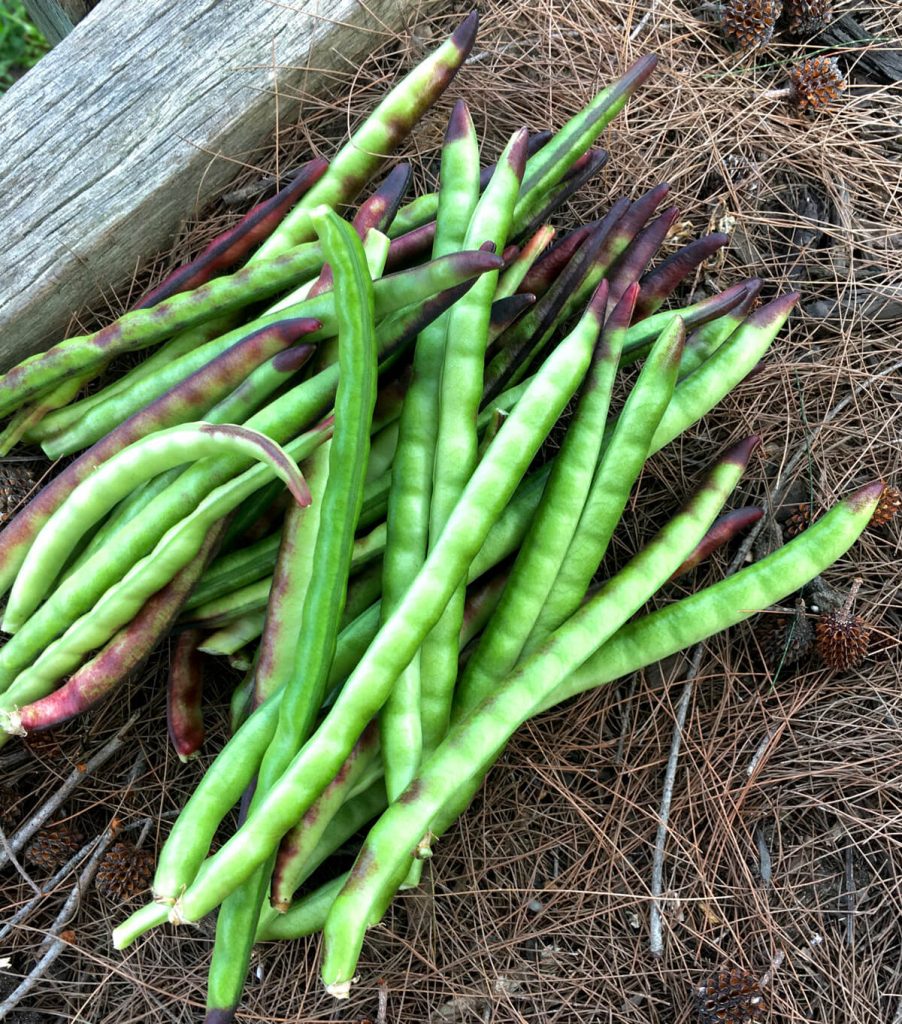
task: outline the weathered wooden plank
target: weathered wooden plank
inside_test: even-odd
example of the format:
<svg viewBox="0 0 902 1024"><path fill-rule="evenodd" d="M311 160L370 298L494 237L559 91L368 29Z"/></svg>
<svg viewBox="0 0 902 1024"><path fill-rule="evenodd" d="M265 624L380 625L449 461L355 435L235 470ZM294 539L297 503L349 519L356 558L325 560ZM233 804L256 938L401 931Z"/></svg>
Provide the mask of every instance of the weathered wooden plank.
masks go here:
<svg viewBox="0 0 902 1024"><path fill-rule="evenodd" d="M0 226L4 241L0 255L0 369L61 338L73 313L97 301L103 291L126 281L139 261L166 245L182 219L235 176L238 159L272 135L276 121L276 95L282 123L297 115L295 96L329 88L328 69L345 70L401 23L406 0L310 0L293 5L258 0L103 0L68 36L0 99Z"/></svg>

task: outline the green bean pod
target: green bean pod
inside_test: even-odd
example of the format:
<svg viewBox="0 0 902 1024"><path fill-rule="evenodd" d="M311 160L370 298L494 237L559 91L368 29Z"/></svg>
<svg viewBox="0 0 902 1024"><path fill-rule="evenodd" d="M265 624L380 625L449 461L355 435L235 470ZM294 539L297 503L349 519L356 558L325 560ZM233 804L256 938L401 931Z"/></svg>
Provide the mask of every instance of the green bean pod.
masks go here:
<svg viewBox="0 0 902 1024"><path fill-rule="evenodd" d="M246 645L259 638L262 634L265 622L265 609L253 610L230 622L207 637L198 647L201 652L212 655L231 656L242 650Z"/></svg>
<svg viewBox="0 0 902 1024"><path fill-rule="evenodd" d="M608 430L608 438L578 523L549 593L531 631L528 649L540 642L572 615L579 606L600 563L629 498L629 494L645 463L655 431L673 396L685 334L682 321L676 316L658 338L612 430ZM629 291L628 305L631 313L639 289L635 283Z"/></svg>
<svg viewBox="0 0 902 1024"><path fill-rule="evenodd" d="M623 340L639 285L634 285L604 324L608 297L607 281L600 284L578 327L597 336L605 324L576 409L550 475L538 511L518 554L496 613L488 625L456 688L455 702L471 703L468 694L485 692L511 672L549 594L568 549L593 482Z"/></svg>
<svg viewBox="0 0 902 1024"><path fill-rule="evenodd" d="M420 334L414 354L413 378L403 404L399 428L399 438L388 498L386 551L383 563L383 619L395 608L423 565L428 551L429 518L438 416L438 399L443 357L450 312L428 325ZM466 104L459 100L452 112L444 140L433 256L462 248L479 193L479 153L475 130ZM420 704L420 655L417 651L397 680L380 714L386 787L391 800L407 786L419 763L423 744Z"/></svg>
<svg viewBox="0 0 902 1024"><path fill-rule="evenodd" d="M572 696L643 668L704 640L770 606L779 603L809 582L844 555L855 542L869 522L884 486L880 480L868 483L841 501L802 533L765 558L698 592L643 616L623 627L535 707L535 711L544 710Z"/></svg>
<svg viewBox="0 0 902 1024"><path fill-rule="evenodd" d="M511 735L534 711L541 701L603 643L662 585L706 531L739 479L758 438L749 438L723 455L688 505L649 542L635 557L531 656L520 663L512 675L454 728L403 796L392 805L371 830L346 885L332 907L325 925L322 976L328 991L339 997L347 997L366 929L379 921L405 872L420 838L428 833L446 801L453 798L464 780L478 778L490 767Z"/></svg>
<svg viewBox="0 0 902 1024"><path fill-rule="evenodd" d="M485 275L450 312L441 376L429 527L430 546L436 544L477 462L478 442L475 426L483 390L483 375L491 308L498 275ZM423 750L435 748L447 727L458 660L458 637L462 620L465 591L461 583L420 650L421 691L420 698ZM528 133L524 127L514 134L498 161L497 169L477 204L467 229L465 243L478 245L490 240L500 252L506 244L525 166Z"/></svg>

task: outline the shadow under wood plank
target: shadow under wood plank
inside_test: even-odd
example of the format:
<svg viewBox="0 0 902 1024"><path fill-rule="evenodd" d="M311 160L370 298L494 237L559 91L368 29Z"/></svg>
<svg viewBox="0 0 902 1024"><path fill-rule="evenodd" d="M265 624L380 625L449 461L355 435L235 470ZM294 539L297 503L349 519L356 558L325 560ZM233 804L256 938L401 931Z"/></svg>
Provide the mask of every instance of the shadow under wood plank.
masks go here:
<svg viewBox="0 0 902 1024"><path fill-rule="evenodd" d="M103 0L73 31L0 99L0 231L4 240L0 256L0 370L61 339L73 313L97 301L103 292L128 280L138 261L166 245L182 220L236 175L241 157L271 137L276 123L276 95L281 121L294 117L299 103L291 97L329 88L329 69L347 69L402 23L408 0L302 0L290 5L258 0L237 4L224 0Z"/></svg>

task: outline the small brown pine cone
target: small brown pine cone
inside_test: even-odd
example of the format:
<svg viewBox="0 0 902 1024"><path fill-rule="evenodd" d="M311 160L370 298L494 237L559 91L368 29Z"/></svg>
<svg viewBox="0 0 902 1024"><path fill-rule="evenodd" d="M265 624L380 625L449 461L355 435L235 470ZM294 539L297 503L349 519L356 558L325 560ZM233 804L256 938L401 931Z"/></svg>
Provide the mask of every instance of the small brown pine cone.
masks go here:
<svg viewBox="0 0 902 1024"><path fill-rule="evenodd" d="M14 461L0 465L0 525L6 522L23 502L34 487L37 478L35 472L30 463Z"/></svg>
<svg viewBox="0 0 902 1024"><path fill-rule="evenodd" d="M861 580L856 580L845 603L839 609L823 614L818 620L816 627L816 646L819 656L829 668L841 671L859 666L867 655L872 628L859 616L852 614L851 608L856 594L861 584Z"/></svg>
<svg viewBox="0 0 902 1024"><path fill-rule="evenodd" d="M884 488L868 526L877 527L885 525L894 518L902 507L902 491L892 485L888 485Z"/></svg>
<svg viewBox="0 0 902 1024"><path fill-rule="evenodd" d="M772 672L795 665L811 651L814 641L814 625L805 613L804 602L800 601L795 614L766 614L760 617L755 629L755 638L765 665Z"/></svg>
<svg viewBox="0 0 902 1024"><path fill-rule="evenodd" d="M759 979L750 972L739 968L726 969L712 975L698 988L696 996L698 1019L699 1024L748 1024L763 1019L766 1012L766 1000Z"/></svg>
<svg viewBox="0 0 902 1024"><path fill-rule="evenodd" d="M721 27L724 36L738 51L749 51L765 45L771 40L776 23L780 16L783 5L782 0L727 0L723 7Z"/></svg>
<svg viewBox="0 0 902 1024"><path fill-rule="evenodd" d="M784 536L787 540L795 537L802 533L811 523L814 519L811 506L806 504L799 504L794 511L783 523L783 532Z"/></svg>
<svg viewBox="0 0 902 1024"><path fill-rule="evenodd" d="M61 822L38 831L24 849L24 858L26 863L49 872L60 868L81 848L84 837L74 826L67 822Z"/></svg>
<svg viewBox="0 0 902 1024"><path fill-rule="evenodd" d="M155 866L155 860L152 852L127 841L120 841L111 847L102 860L95 877L95 886L104 897L119 902L127 902L144 894L150 888Z"/></svg>
<svg viewBox="0 0 902 1024"><path fill-rule="evenodd" d="M839 66L835 59L826 57L815 57L791 68L789 72L789 101L804 112L814 112L822 109L837 99L846 86L846 82Z"/></svg>
<svg viewBox="0 0 902 1024"><path fill-rule="evenodd" d="M785 13L788 32L793 36L797 37L811 35L823 30L833 18L833 6L831 0L785 0Z"/></svg>

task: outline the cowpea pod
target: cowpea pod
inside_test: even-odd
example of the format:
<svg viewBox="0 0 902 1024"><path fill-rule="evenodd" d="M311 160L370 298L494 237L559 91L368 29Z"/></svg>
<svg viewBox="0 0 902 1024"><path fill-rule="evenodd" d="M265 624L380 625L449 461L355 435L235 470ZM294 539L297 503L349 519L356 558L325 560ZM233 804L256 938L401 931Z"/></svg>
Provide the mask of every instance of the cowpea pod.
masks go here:
<svg viewBox="0 0 902 1024"><path fill-rule="evenodd" d="M744 298L729 311L697 328L688 335L684 346L678 379L682 380L700 366L742 323L755 306L762 283L759 279L751 279L747 284Z"/></svg>
<svg viewBox="0 0 902 1024"><path fill-rule="evenodd" d="M761 507L747 506L729 511L718 517L704 537L670 578L674 580L690 572L713 553L763 517L764 511Z"/></svg>
<svg viewBox="0 0 902 1024"><path fill-rule="evenodd" d="M256 611L264 611L267 607L272 592L276 595L280 592L279 569L277 564L274 574L237 589L184 614L183 621L199 628L210 630L216 630L236 620ZM286 514L286 527L290 526L289 517L294 518L291 508ZM306 479L311 483L310 470L305 466ZM283 546L286 542L287 534L283 533Z"/></svg>
<svg viewBox="0 0 902 1024"><path fill-rule="evenodd" d="M331 442L327 441L314 452L305 467L312 496L311 506L304 509L293 507L286 514L274 573L271 581L263 580L250 588L259 592L260 605L267 610L254 677L254 705L261 704L286 685L295 674L295 656L306 593L314 570L314 553L316 541L322 523L323 497L329 476Z"/></svg>
<svg viewBox="0 0 902 1024"><path fill-rule="evenodd" d="M733 309L745 299L750 282L746 280L729 287L723 291L692 304L675 309L663 310L631 325L624 345L623 364L627 365L646 354L652 342L668 324L674 315L679 315L688 329L710 322Z"/></svg>
<svg viewBox="0 0 902 1024"><path fill-rule="evenodd" d="M605 323L580 398L550 475L539 508L512 569L497 610L488 625L457 686L454 700L468 702L467 693L486 691L511 672L546 601L575 532L595 474L621 348L639 286L635 284L605 322L608 294L607 282L602 281L580 323L580 328L597 336Z"/></svg>
<svg viewBox="0 0 902 1024"><path fill-rule="evenodd" d="M95 706L109 697L133 670L147 658L171 626L187 596L221 537L221 528L213 528L198 555L161 590L148 600L133 620L121 630L89 661L70 677L64 685L50 694L11 713L9 720L10 731L17 734L54 727Z"/></svg>
<svg viewBox="0 0 902 1024"><path fill-rule="evenodd" d="M588 151L575 162L559 183L545 192L537 191L530 196L527 202L519 212L514 224L514 235L519 238L528 237L571 198L606 165L608 155L605 151L592 149Z"/></svg>
<svg viewBox="0 0 902 1024"><path fill-rule="evenodd" d="M169 676L167 686L167 725L170 741L180 760L185 762L197 755L204 741L204 726L202 709L203 671L202 660L197 649L202 637L200 630L186 630L176 638L170 654Z"/></svg>
<svg viewBox="0 0 902 1024"><path fill-rule="evenodd" d="M868 483L843 499L802 533L759 561L683 599L666 605L624 626L594 654L564 680L550 696L539 703L535 710L543 710L577 694L638 670L694 645L770 606L779 603L820 574L849 550L870 520L884 485L880 480Z"/></svg>
<svg viewBox="0 0 902 1024"><path fill-rule="evenodd" d="M627 504L631 490L647 459L653 436L673 396L685 334L682 321L675 316L656 342L612 429L607 430L606 442L579 520L546 600L534 623L527 646L529 650L571 616L579 606L604 556L611 538ZM639 289L635 283L628 293L630 314Z"/></svg>
<svg viewBox="0 0 902 1024"><path fill-rule="evenodd" d="M197 423L181 425L156 432L136 441L96 467L91 475L81 481L52 515L36 538L23 563L9 596L3 622L4 631L12 633L17 631L51 587L57 571L90 527L98 522L139 484L175 466L226 453L234 453L267 461L285 481L298 504L309 505L310 493L298 469L278 446L262 433L238 426Z"/></svg>
<svg viewBox="0 0 902 1024"><path fill-rule="evenodd" d="M675 206L667 209L642 229L606 274L609 285L609 303L611 307L619 301L627 287L638 281L658 251L669 231L679 216L679 209Z"/></svg>
<svg viewBox="0 0 902 1024"><path fill-rule="evenodd" d="M199 647L200 651L211 655L234 656L249 644L259 638L262 634L265 622L265 609L249 612L239 618L233 620L206 638Z"/></svg>
<svg viewBox="0 0 902 1024"><path fill-rule="evenodd" d="M285 448L286 469L281 462L257 465L209 493L188 516L167 531L150 554L134 563L124 576L102 593L96 604L86 598L96 590L98 580L88 575L88 566L83 572L62 582L16 636L0 652L2 677L8 688L0 698L0 711L8 711L45 695L56 680L77 666L86 652L100 647L139 611L146 600L163 586L198 553L211 526L267 481L274 468L279 475L297 472L288 468L292 459L305 458L332 432L330 423L297 438ZM75 609L86 608L87 613L78 618Z"/></svg>
<svg viewBox="0 0 902 1024"><path fill-rule="evenodd" d="M169 914L174 922L199 919L266 861L280 840L334 776L367 723L384 702L398 676L438 618L539 447L583 377L592 355L584 337L570 336L555 349L507 420L474 472L443 533L394 613L389 617L344 686L326 718L242 828L205 865ZM139 935L128 922L117 929L116 942L125 945Z"/></svg>
<svg viewBox="0 0 902 1024"><path fill-rule="evenodd" d="M334 903L325 924L322 978L330 994L347 997L366 929L379 921L409 865L420 838L429 833L444 804L457 794L462 781L483 776L511 736L547 695L575 670L662 585L706 531L739 480L758 439L750 438L723 454L689 503L613 578L527 658L468 715L454 727L432 757L427 760L404 796L391 806L370 831L344 889Z"/></svg>
<svg viewBox="0 0 902 1024"><path fill-rule="evenodd" d="M438 399L438 417L429 523L430 546L436 544L478 460L478 439L475 426L483 391L482 375L487 347L490 315L498 274L486 275L450 310ZM419 652L421 680L420 699L423 750L432 749L446 731L459 656L458 641L466 590L461 582ZM501 252L509 234L526 161L527 131L524 127L512 137L498 161L496 171L479 200L468 225L465 245L489 241Z"/></svg>
<svg viewBox="0 0 902 1024"><path fill-rule="evenodd" d="M143 295L133 308L149 308L177 293L193 289L206 282L215 274L236 264L269 235L301 196L321 178L328 168L328 162L320 158L314 158L299 168L290 181L272 197L256 205L233 226L210 241L195 259L171 272L162 282Z"/></svg>
<svg viewBox="0 0 902 1024"><path fill-rule="evenodd" d="M216 279L192 291L177 294L153 307L129 312L94 334L67 339L43 353L29 358L0 376L0 415L6 415L46 387L105 363L117 354L141 350L169 337L174 333L203 323L226 312L243 307L308 277L322 266L322 255L319 246L310 244L282 256Z"/></svg>
<svg viewBox="0 0 902 1024"><path fill-rule="evenodd" d="M314 209L310 215L334 280L335 305L338 316L338 356L339 378L334 407L335 430L329 443L328 465L320 467L323 480L312 552L299 551L310 571L282 574L282 600L273 602L279 614L268 617L264 642L267 659L258 663L256 698L266 700L278 686L282 693L276 729L262 761L247 813L252 814L308 737L324 695L344 609L356 527L362 503L376 393L378 350L376 341L373 286L362 243L353 228L326 207ZM261 894L269 885L270 865L268 860L226 898L219 913L208 987L207 1021L227 1019L240 996L259 917Z"/></svg>
<svg viewBox="0 0 902 1024"><path fill-rule="evenodd" d="M295 826L283 838L278 851L272 876L270 902L273 909L282 915L289 910L294 894L305 879L310 858L332 819L347 799L368 789L382 774L379 758L379 732L375 723L370 722L339 771L317 800Z"/></svg>
<svg viewBox="0 0 902 1024"><path fill-rule="evenodd" d="M652 73L657 63L655 55L647 55L633 63L617 81L594 97L592 101L564 125L530 162L524 175L521 193L514 215L515 222L520 218L523 209L527 208L532 193L546 191L559 182L577 159L585 153L611 120L621 111L632 94Z"/></svg>
<svg viewBox="0 0 902 1024"><path fill-rule="evenodd" d="M78 375L57 385L34 400L32 404L20 408L13 416L0 435L0 457L6 456L14 446L24 438L31 440L33 432L37 430L46 418L61 407L66 407L76 396L83 386L93 379L94 371L89 374Z"/></svg>
<svg viewBox="0 0 902 1024"><path fill-rule="evenodd" d="M425 561L428 551L429 517L438 422L438 405L443 356L451 312L433 321L420 335L414 352L413 377L400 415L398 447L388 496L386 552L383 563L383 619L396 607ZM467 105L459 100L453 109L445 135L441 158L440 185L433 256L462 248L479 194L479 154L477 137ZM420 654L416 652L397 680L381 712L382 753L388 796L391 800L407 786L420 761L422 745L420 698Z"/></svg>
<svg viewBox="0 0 902 1024"><path fill-rule="evenodd" d="M657 311L674 289L703 263L729 242L729 236L718 232L708 234L685 245L643 276L640 282L641 289L634 316L635 321L643 319Z"/></svg>
<svg viewBox="0 0 902 1024"><path fill-rule="evenodd" d="M520 290L535 295L539 298L546 292L561 271L569 262L577 250L601 222L597 220L582 225L556 240L528 271L520 285ZM630 207L630 200L621 196L609 210L606 216L610 224L616 223Z"/></svg>
<svg viewBox="0 0 902 1024"><path fill-rule="evenodd" d="M449 38L390 91L330 162L329 170L303 198L259 250L260 259L280 254L290 247L315 236L310 211L323 204L333 208L352 201L364 186L378 171L387 156L400 145L426 110L441 96L468 55L476 35L478 16L474 10Z"/></svg>
<svg viewBox="0 0 902 1024"><path fill-rule="evenodd" d="M523 246L520 252L512 264L503 273L499 279L495 294L495 301L513 296L517 293L525 277L545 250L551 243L557 230L552 226L546 224L538 227Z"/></svg>
<svg viewBox="0 0 902 1024"><path fill-rule="evenodd" d="M294 940L318 933L322 928L334 900L346 882L349 873L345 872L297 900L286 913L260 917L255 941Z"/></svg>

